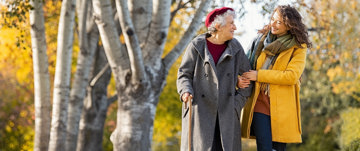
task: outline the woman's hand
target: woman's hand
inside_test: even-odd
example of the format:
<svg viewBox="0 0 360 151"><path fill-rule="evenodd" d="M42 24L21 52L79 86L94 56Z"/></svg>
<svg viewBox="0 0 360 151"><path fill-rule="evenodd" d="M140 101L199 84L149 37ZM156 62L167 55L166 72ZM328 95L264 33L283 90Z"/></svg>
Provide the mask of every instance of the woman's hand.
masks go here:
<svg viewBox="0 0 360 151"><path fill-rule="evenodd" d="M258 80L257 79L257 71L253 70L249 70L249 72L242 73L244 74L242 76L249 80L254 81Z"/></svg>
<svg viewBox="0 0 360 151"><path fill-rule="evenodd" d="M238 76L238 80L237 87L240 88L245 88L249 87L250 81L251 80L244 78L246 77L240 76Z"/></svg>
<svg viewBox="0 0 360 151"><path fill-rule="evenodd" d="M188 97L192 97L192 95L190 93L186 92L181 96L182 101L186 104L188 100Z"/></svg>

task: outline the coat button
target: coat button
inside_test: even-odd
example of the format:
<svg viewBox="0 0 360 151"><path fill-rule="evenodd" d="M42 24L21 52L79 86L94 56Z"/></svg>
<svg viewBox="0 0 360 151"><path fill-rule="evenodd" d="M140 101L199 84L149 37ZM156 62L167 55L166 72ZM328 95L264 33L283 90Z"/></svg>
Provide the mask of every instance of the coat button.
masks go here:
<svg viewBox="0 0 360 151"><path fill-rule="evenodd" d="M203 98L206 96L203 94L200 96Z"/></svg>
<svg viewBox="0 0 360 151"><path fill-rule="evenodd" d="M227 73L228 78L230 75L230 73Z"/></svg>

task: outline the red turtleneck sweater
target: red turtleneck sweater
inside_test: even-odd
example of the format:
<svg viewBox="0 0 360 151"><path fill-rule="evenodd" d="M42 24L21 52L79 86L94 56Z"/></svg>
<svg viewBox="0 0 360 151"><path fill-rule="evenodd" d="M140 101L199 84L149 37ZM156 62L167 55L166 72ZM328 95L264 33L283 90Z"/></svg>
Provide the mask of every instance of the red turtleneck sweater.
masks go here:
<svg viewBox="0 0 360 151"><path fill-rule="evenodd" d="M226 43L218 45L219 44L214 44L210 42L210 41L206 39L207 43L207 46L214 60L214 61L216 65L218 61L222 54L225 50L227 46Z"/></svg>

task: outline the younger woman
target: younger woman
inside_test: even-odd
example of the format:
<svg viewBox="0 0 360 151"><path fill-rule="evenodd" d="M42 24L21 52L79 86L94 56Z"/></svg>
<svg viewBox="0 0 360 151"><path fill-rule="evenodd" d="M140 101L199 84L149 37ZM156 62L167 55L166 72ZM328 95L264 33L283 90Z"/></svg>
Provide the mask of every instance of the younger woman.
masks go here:
<svg viewBox="0 0 360 151"><path fill-rule="evenodd" d="M249 100L245 105L241 131L242 136L246 138L256 138L257 147L258 151L284 151L287 143L302 143L301 132L301 127L299 95L300 85L299 80L305 66L306 54L307 48L311 47L306 27L302 22L302 18L298 11L289 5L279 5L273 12L270 23L260 30L258 37L254 40L248 53L249 60L251 65L254 70L244 73L239 80L238 87L241 87L241 78L255 81L255 87Z"/></svg>

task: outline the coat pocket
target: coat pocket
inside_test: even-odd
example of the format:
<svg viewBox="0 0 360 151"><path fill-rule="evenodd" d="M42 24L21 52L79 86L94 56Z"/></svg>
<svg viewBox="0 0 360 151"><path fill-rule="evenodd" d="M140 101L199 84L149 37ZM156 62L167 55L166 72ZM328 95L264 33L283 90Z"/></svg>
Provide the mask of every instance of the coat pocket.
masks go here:
<svg viewBox="0 0 360 151"><path fill-rule="evenodd" d="M189 107L185 108L187 109L183 109L183 117L184 119L189 111Z"/></svg>
<svg viewBox="0 0 360 151"><path fill-rule="evenodd" d="M243 97L239 94L237 95L235 95L234 103L234 107L235 113L238 119L239 121L240 119L240 114L242 107L243 109L244 103L244 97Z"/></svg>
<svg viewBox="0 0 360 151"><path fill-rule="evenodd" d="M238 112L236 108L234 108L235 112L236 115L238 120L240 120L240 119L239 110Z"/></svg>

